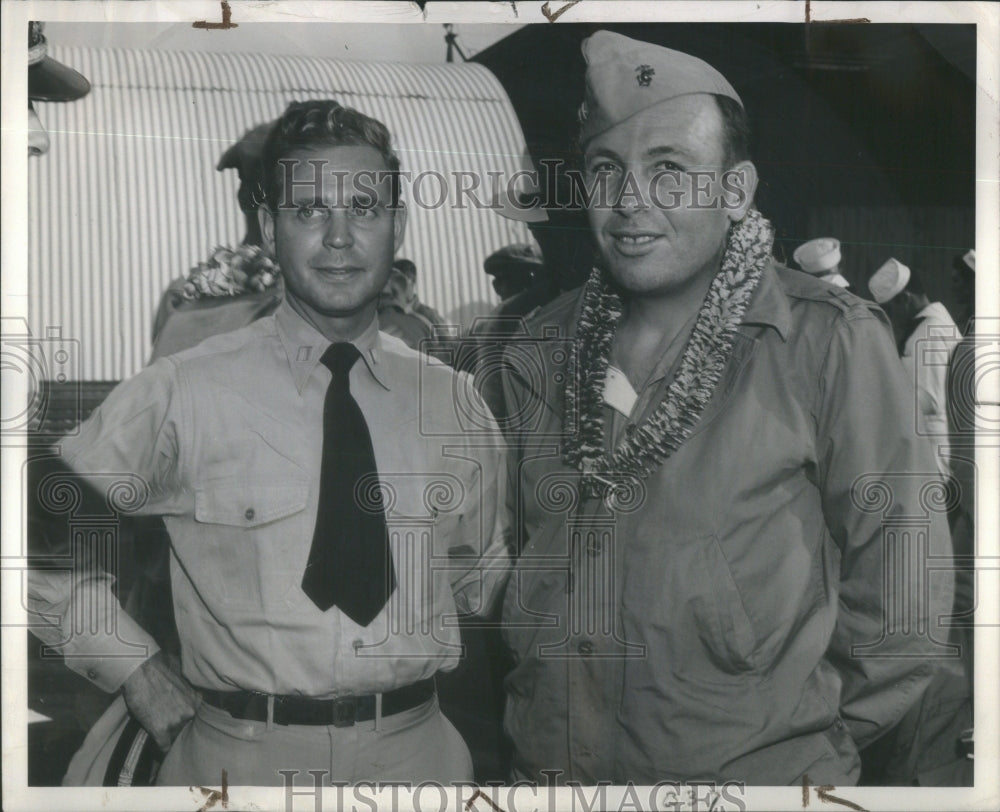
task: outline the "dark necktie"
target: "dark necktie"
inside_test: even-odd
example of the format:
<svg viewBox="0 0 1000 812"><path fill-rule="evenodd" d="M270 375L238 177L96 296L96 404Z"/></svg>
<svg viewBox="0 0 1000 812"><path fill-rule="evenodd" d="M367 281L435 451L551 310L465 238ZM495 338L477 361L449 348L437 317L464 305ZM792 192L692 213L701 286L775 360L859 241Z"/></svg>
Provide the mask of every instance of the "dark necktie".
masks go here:
<svg viewBox="0 0 1000 812"><path fill-rule="evenodd" d="M335 604L356 623L365 627L377 616L396 587L396 582L380 489L377 485L377 470L369 429L360 408L350 392L349 372L361 353L351 343L335 343L326 350L320 361L333 373L324 404L323 445L318 512L313 540L302 584L303 590L323 612Z"/></svg>

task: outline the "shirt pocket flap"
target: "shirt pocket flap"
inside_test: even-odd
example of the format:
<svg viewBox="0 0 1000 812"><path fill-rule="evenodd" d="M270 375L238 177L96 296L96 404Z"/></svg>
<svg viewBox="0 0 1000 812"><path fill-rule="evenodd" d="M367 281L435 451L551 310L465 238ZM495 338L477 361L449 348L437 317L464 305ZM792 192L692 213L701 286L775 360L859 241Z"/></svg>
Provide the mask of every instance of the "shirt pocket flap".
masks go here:
<svg viewBox="0 0 1000 812"><path fill-rule="evenodd" d="M309 489L307 483L288 483L263 485L242 484L238 485L207 485L195 490L195 518L198 522L252 528L291 516L303 510L307 503Z"/></svg>

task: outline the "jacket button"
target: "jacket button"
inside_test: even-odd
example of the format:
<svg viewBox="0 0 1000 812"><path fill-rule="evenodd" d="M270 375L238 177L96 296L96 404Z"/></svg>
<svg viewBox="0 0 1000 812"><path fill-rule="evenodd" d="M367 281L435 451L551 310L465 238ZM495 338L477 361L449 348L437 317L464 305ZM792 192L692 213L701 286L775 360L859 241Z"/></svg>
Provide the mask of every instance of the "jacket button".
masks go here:
<svg viewBox="0 0 1000 812"><path fill-rule="evenodd" d="M246 509L245 514L245 519L248 521L252 521L255 516L255 511L252 507Z"/></svg>
<svg viewBox="0 0 1000 812"><path fill-rule="evenodd" d="M90 680L94 680L99 676L96 670L92 668L87 670L87 676Z"/></svg>
<svg viewBox="0 0 1000 812"><path fill-rule="evenodd" d="M588 640L582 640L578 645L578 650L581 655L588 656L593 652L593 643Z"/></svg>

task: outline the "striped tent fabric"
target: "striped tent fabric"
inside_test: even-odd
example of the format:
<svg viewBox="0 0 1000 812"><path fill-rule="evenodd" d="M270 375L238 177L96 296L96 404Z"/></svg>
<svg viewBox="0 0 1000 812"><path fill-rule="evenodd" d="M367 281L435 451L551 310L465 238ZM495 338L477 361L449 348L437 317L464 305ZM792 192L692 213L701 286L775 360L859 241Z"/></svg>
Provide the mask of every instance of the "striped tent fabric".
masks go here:
<svg viewBox="0 0 1000 812"><path fill-rule="evenodd" d="M410 210L405 241L399 253L417 263L419 296L455 324L497 303L481 264L485 256L506 244L531 240L525 226L461 200L452 173L465 173L465 185L478 183L477 199L488 200L496 172L507 178L520 167L525 140L507 95L492 73L478 64L415 65L238 53L200 53L52 47L53 56L83 73L92 83L92 92L79 102L35 104L52 141L49 154L29 162L29 325L36 336L60 328L63 338L79 341L79 377L83 380L116 380L135 374L148 360L153 316L160 296L171 280L184 275L216 245L235 245L243 235L243 219L236 200L237 172L214 170L221 153L250 127L278 116L290 100L334 98L388 124L404 168L415 179L402 187Z"/></svg>

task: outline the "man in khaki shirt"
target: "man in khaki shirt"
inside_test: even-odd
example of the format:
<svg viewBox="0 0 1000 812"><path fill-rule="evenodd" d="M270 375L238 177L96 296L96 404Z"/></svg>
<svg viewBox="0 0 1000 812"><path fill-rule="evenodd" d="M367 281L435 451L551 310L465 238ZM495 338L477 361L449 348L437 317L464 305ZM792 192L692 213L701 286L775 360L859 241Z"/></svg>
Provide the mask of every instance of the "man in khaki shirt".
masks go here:
<svg viewBox="0 0 1000 812"><path fill-rule="evenodd" d="M66 655L68 664L106 690L122 690L130 711L166 753L158 784L218 784L224 769L229 784L283 784L279 770L323 771L325 781L455 781L472 779L466 744L438 709L433 676L456 666L461 648L455 615L487 611L509 567L504 499L504 446L494 423L467 378L379 333L375 307L405 229L406 210L398 198L398 163L385 125L332 101L292 103L272 132L265 148L268 204L260 209L261 232L283 271L286 299L275 314L157 362L117 388L61 450L66 463L99 489L113 476L129 476L136 486L135 512L163 515L171 540L171 580L183 664L179 674L167 664L151 637L119 609L108 574L96 572L72 582L51 573L31 573L31 608L49 620L35 632ZM384 517L390 577L381 597L367 590L368 615L349 608L346 595L369 574L359 569L382 539L359 536L345 552L331 553L320 537L320 516L331 502L324 418L338 374L338 400L352 399L367 425L377 477L353 482L351 511L327 518L329 527L360 522L354 510ZM321 593L333 578L343 585L330 606L317 592L316 571ZM329 358L346 354L351 363L340 370ZM468 407L462 415L453 406L456 398Z"/></svg>

